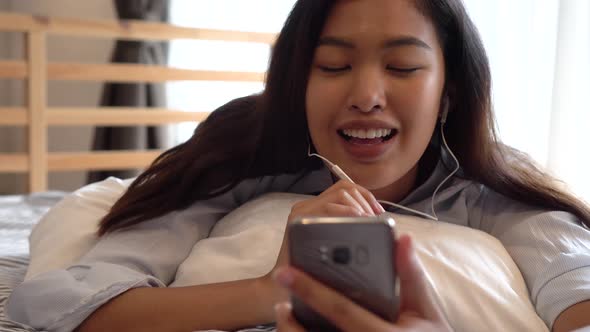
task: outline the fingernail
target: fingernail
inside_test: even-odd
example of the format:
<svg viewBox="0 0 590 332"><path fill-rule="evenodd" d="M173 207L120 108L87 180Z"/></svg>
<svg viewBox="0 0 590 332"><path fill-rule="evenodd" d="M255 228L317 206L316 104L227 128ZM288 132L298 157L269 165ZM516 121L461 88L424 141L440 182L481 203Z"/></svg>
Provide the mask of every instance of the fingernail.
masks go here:
<svg viewBox="0 0 590 332"><path fill-rule="evenodd" d="M374 207L376 207L379 214L384 213L382 212L386 212L385 211L382 205L377 202L375 204L374 202Z"/></svg>
<svg viewBox="0 0 590 332"><path fill-rule="evenodd" d="M279 302L281 303L276 303L274 307L275 312L277 315L285 317L289 312L291 309L291 304L288 302Z"/></svg>
<svg viewBox="0 0 590 332"><path fill-rule="evenodd" d="M287 269L283 268L276 271L273 276L276 281L281 285L286 288L289 288L293 283L294 277L292 273Z"/></svg>

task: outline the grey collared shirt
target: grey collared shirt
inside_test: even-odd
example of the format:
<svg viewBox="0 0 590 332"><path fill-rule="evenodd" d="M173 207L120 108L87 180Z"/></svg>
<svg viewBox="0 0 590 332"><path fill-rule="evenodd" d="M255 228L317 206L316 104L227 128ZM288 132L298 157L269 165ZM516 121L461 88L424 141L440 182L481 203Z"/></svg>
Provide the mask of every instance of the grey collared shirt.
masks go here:
<svg viewBox="0 0 590 332"><path fill-rule="evenodd" d="M195 203L185 210L175 212L108 235L102 238L97 245L76 264L66 269L45 273L18 286L13 292L7 303L7 313L12 320L37 328L52 331L71 331L101 305L125 291L135 287L164 287L174 280L176 270L190 252L196 242L207 237L213 225L225 215L249 200L269 192L287 192L305 194L321 192L334 183L326 168L305 174L272 176L246 180L224 195ZM434 205L439 218L447 222L483 230L499 239L513 258L523 275L530 293L531 300L541 318L550 327L561 312L573 304L590 299L590 233L573 214L535 209L500 195L480 184L455 177L445 185L435 198ZM431 214L432 192L447 174L447 170L440 163L430 178L400 203L412 208Z"/></svg>

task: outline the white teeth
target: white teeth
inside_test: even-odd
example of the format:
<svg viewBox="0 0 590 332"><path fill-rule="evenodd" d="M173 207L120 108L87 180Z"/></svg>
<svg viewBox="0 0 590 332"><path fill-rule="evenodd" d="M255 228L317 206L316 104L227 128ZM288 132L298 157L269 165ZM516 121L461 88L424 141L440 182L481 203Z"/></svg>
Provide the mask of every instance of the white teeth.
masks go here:
<svg viewBox="0 0 590 332"><path fill-rule="evenodd" d="M376 138L385 137L391 134L392 129L346 129L342 131L346 136L363 139L372 139Z"/></svg>

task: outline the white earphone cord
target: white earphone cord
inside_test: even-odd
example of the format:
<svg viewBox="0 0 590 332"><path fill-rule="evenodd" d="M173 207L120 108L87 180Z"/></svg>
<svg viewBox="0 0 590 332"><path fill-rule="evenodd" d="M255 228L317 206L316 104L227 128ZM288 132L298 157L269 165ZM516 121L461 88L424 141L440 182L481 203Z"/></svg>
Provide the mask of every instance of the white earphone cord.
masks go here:
<svg viewBox="0 0 590 332"><path fill-rule="evenodd" d="M409 208L398 204L382 200L378 200L379 203L392 206L424 217L432 220L439 221L434 207L434 203L436 195L440 189L460 168L459 161L448 146L444 133L444 129L445 119L443 118L441 122L441 136L445 147L455 162L456 166L454 170L440 183L434 191L431 200L431 205L432 215ZM338 166L319 154L311 153L309 145L308 148L308 156L313 156L319 158L328 164L333 173L341 179L354 183L354 181Z"/></svg>

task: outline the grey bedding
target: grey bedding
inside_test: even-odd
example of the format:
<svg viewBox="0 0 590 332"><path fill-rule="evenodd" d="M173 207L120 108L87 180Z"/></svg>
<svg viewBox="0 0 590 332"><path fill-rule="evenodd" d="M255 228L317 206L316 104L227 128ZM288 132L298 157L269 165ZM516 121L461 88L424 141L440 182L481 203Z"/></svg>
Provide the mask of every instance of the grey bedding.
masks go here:
<svg viewBox="0 0 590 332"><path fill-rule="evenodd" d="M62 192L48 192L24 196L0 196L0 332L11 331L33 331L33 329L8 321L4 314L4 306L7 298L14 286L22 281L26 272L28 261L28 237L32 228L49 208L58 202L66 194Z"/></svg>
<svg viewBox="0 0 590 332"><path fill-rule="evenodd" d="M66 193L60 192L48 192L24 196L0 196L0 332L16 332L35 331L34 329L9 321L4 314L4 307L11 290L22 281L25 275L29 259L28 237L32 228L49 209L63 198ZM262 326L243 330L240 332L267 332L275 330L273 326Z"/></svg>

